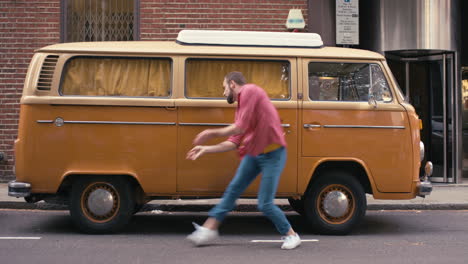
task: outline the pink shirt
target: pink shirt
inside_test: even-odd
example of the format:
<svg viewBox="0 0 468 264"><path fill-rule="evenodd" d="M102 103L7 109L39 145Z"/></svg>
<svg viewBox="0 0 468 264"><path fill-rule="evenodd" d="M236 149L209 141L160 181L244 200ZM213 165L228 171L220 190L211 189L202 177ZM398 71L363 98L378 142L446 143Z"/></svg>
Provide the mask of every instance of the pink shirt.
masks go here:
<svg viewBox="0 0 468 264"><path fill-rule="evenodd" d="M266 92L258 86L253 84L247 84L242 86L237 98L238 104L235 116L235 125L243 130L243 134L231 136L228 140L239 146L239 152L241 156L248 154L252 156L256 156L262 153L266 146L275 143L285 147L287 146L279 115L276 109L270 100Z"/></svg>

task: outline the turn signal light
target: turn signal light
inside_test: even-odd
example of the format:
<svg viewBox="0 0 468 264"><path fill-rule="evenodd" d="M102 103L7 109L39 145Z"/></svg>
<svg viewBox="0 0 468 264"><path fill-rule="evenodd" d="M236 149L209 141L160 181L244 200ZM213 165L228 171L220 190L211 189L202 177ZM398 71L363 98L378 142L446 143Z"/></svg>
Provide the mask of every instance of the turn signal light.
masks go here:
<svg viewBox="0 0 468 264"><path fill-rule="evenodd" d="M419 129L422 130L423 128L423 124L421 119L419 119Z"/></svg>

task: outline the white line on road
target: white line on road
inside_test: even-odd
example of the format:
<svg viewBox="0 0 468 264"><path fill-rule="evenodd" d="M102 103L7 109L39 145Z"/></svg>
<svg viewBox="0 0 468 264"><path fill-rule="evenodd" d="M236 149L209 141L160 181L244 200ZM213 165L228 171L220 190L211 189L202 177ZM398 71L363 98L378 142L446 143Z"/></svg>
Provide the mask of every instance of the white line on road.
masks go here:
<svg viewBox="0 0 468 264"><path fill-rule="evenodd" d="M252 243L275 243L284 242L283 240L251 240ZM320 240L314 239L302 239L301 242L317 242Z"/></svg>
<svg viewBox="0 0 468 264"><path fill-rule="evenodd" d="M41 239L41 237L0 237L0 240L16 240L14 239L19 240L34 240Z"/></svg>

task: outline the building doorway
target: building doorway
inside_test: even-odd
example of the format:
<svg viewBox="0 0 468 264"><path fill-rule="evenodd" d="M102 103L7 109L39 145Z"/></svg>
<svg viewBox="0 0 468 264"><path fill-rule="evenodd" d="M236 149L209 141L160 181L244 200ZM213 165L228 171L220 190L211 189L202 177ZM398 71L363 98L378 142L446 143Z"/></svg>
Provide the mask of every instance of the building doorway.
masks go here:
<svg viewBox="0 0 468 264"><path fill-rule="evenodd" d="M463 108L462 117L462 131L463 151L463 175L462 179L463 183L468 183L468 67L463 67L461 76L462 78L462 110Z"/></svg>
<svg viewBox="0 0 468 264"><path fill-rule="evenodd" d="M425 160L433 161L434 169L433 175L431 181L436 182L451 183L456 182L456 146L457 142L455 120L456 107L455 92L455 55L453 52L433 51L425 51L418 50L414 51L402 51L386 52L388 63L401 87L408 101L415 107L416 111L423 123L423 129L421 132L421 139L424 143L425 147Z"/></svg>

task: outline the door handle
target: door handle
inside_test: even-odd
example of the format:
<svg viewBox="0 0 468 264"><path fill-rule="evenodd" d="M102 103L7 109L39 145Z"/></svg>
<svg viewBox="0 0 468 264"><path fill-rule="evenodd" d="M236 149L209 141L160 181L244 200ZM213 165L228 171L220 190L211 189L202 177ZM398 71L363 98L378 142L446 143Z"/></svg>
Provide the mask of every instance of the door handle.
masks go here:
<svg viewBox="0 0 468 264"><path fill-rule="evenodd" d="M174 106L166 106L165 109L169 111L175 111L176 109L176 107Z"/></svg>
<svg viewBox="0 0 468 264"><path fill-rule="evenodd" d="M306 128L321 128L321 125L317 124L304 124L303 127Z"/></svg>

